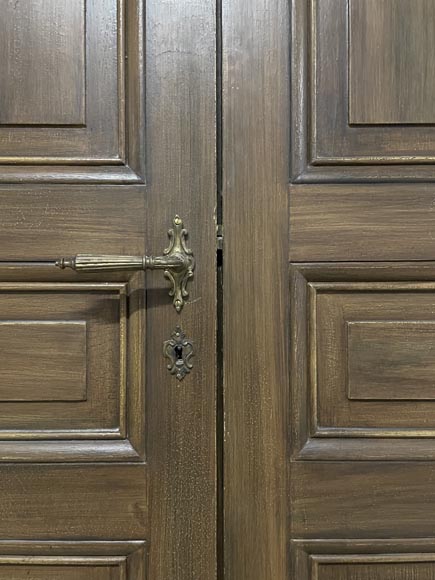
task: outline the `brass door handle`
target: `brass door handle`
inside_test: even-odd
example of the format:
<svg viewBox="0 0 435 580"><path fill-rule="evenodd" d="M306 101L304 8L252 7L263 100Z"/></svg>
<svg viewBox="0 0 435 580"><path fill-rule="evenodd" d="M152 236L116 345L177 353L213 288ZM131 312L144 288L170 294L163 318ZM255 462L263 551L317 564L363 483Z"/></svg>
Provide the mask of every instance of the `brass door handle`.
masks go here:
<svg viewBox="0 0 435 580"><path fill-rule="evenodd" d="M162 256L138 256L94 255L80 254L70 258L66 257L56 260L55 265L62 269L69 268L79 272L105 272L103 271L164 269L164 275L171 283L172 287L168 294L173 297L173 304L178 313L182 311L184 300L189 295L186 287L188 280L192 277L195 266L195 262L192 251L187 246L186 241L188 234L187 230L183 228L183 222L178 215L173 220L173 227L168 232L170 242L169 247L165 249Z"/></svg>

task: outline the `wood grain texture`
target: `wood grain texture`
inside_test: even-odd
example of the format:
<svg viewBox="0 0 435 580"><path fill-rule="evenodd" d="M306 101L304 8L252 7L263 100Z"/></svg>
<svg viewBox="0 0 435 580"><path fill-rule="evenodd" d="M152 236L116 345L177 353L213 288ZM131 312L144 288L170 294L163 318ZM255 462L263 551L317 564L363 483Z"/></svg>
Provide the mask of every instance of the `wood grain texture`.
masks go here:
<svg viewBox="0 0 435 580"><path fill-rule="evenodd" d="M216 547L217 543L216 394L216 52L216 3L199 0L149 0L147 4L146 48L147 52L147 173L148 179L146 249L149 254L166 243L166 224L170 224L175 214L180 214L189 233L189 245L194 251L196 266L193 281L189 285L189 299L180 316L168 302L166 282L159 275L147 274L147 333L149 337L147 350L148 420L147 456L151 469L151 500L150 511L151 543L149 565L149 577L164 580L216 579L217 573ZM181 384L168 371L162 357L162 343L169 339L176 325L180 325L194 344L194 368Z"/></svg>
<svg viewBox="0 0 435 580"><path fill-rule="evenodd" d="M68 276L50 265L18 264L7 266L3 263L0 268L0 337L3 345L0 366L4 376L0 392L4 398L2 405L2 428L0 432L0 461L28 462L37 461L71 462L76 461L140 461L144 459L145 396L143 351L145 347L143 274L123 275L115 273L103 280L100 275ZM80 376L86 389L78 401L72 387ZM79 363L73 347L79 338L76 348L81 352ZM67 389L62 401L58 390L62 393ZM77 339L77 327L81 331Z"/></svg>
<svg viewBox="0 0 435 580"><path fill-rule="evenodd" d="M145 178L144 85L144 9L142 0L93 0L91 5L83 0L74 2L34 0L29 7L25 2L1 1L5 8L1 26L4 58L0 67L2 115L0 119L0 183L39 182L70 183L86 182L143 183Z"/></svg>
<svg viewBox="0 0 435 580"><path fill-rule="evenodd" d="M435 322L406 320L402 321L388 321L352 322L347 323L347 348L348 398L355 400L426 400L435 398L435 355L434 351L435 337Z"/></svg>
<svg viewBox="0 0 435 580"><path fill-rule="evenodd" d="M291 538L357 538L361 539L410 538L431 538L435 501L432 482L434 475L434 463L425 460L404 462L336 461L296 461L292 463L291 470L292 474L289 495L292 507L291 516Z"/></svg>
<svg viewBox="0 0 435 580"><path fill-rule="evenodd" d="M0 579L5 580L23 580L27 578L34 580L57 580L61 578L65 580L122 580L122 575L126 574L124 564L102 565L94 565L85 561L78 561L63 565L61 563L55 564L39 564L37 559L32 563L18 563L2 564L0 560Z"/></svg>
<svg viewBox="0 0 435 580"><path fill-rule="evenodd" d="M400 459L420 460L435 456L432 400L426 400L396 399L385 397L374 400L349 398L349 372L346 352L348 325L360 321L375 325L385 325L385 320L393 320L404 325L420 320L422 325L432 326L433 320L434 267L432 263L342 263L338 264L325 263L291 265L291 387L292 401L291 426L293 457L305 459L349 459L358 460L381 459L388 461ZM418 381L427 366L415 355L411 361L418 366L410 379L417 389ZM372 368L372 374L378 380L388 362L387 358ZM391 373L406 373L406 357L398 365L390 365ZM392 335L388 347L392 351L395 347L402 348ZM403 348L407 356L414 351L410 340ZM424 357L430 356L430 348L425 348ZM400 383L396 380L391 388L400 387Z"/></svg>
<svg viewBox="0 0 435 580"><path fill-rule="evenodd" d="M388 0L381 2L374 0L351 0L349 6L349 122L359 124L431 124L435 122L435 105L433 97L435 90L435 80L431 73L433 61L435 57L435 39L434 32L435 6L431 0Z"/></svg>
<svg viewBox="0 0 435 580"><path fill-rule="evenodd" d="M386 19L384 35L379 50L393 54L389 44L394 45L395 57L383 82L387 83L397 68L409 71L409 76L415 75L414 82L407 85L406 91L398 91L397 105L392 104L390 109L399 108L403 123L391 124L351 125L349 120L349 53L358 51L358 45L353 49L349 35L348 0L291 0L292 40L292 133L291 166L292 181L296 183L309 183L328 182L336 183L386 181L433 181L435 176L434 167L434 148L435 132L433 124L419 124L419 119L431 113L421 112L423 94L429 95L424 87L430 84L430 73L424 75L425 63L430 67L430 54L433 48L432 20L430 16L421 27L421 33L412 34L413 22L422 22L427 11L428 16L433 8L430 0L422 0L416 3L408 1L387 3L369 2L377 9L368 17L375 28L381 25L381 18L376 17L383 12L395 15L392 23ZM359 63L366 63L371 51L376 52L377 41L368 41L371 49L361 53L357 71L355 60L351 73L356 84L364 73ZM364 86L363 92L370 98L375 85L361 82ZM361 38L369 35L370 31L360 18ZM419 94L419 98L411 103L412 97L407 97L409 90ZM382 102L377 109L380 123L383 117ZM414 121L405 113L407 109L416 116ZM394 23L404 32L401 38ZM409 61L420 59L414 68ZM382 99L387 99L388 89L382 93ZM416 111L416 106L420 111L420 117Z"/></svg>
<svg viewBox="0 0 435 580"><path fill-rule="evenodd" d="M0 401L83 401L87 399L86 376L86 321L69 322L61 321L8 321L0 320ZM59 378L59 360L69 371Z"/></svg>
<svg viewBox="0 0 435 580"><path fill-rule="evenodd" d="M284 500L286 481L287 329L287 256L288 230L287 226L288 136L289 95L288 60L288 2L263 0L238 1L224 0L222 16L223 26L223 218L225 230L224 253L224 406L225 410L224 483L225 577L229 580L283 580L288 578L287 559L287 516Z"/></svg>
<svg viewBox="0 0 435 580"><path fill-rule="evenodd" d="M0 537L21 540L97 540L117 540L121 538L128 538L132 540L142 540L150 536L149 511L150 503L147 468L143 465L60 465L52 466L44 464L24 465L1 465L0 504Z"/></svg>
<svg viewBox="0 0 435 580"><path fill-rule="evenodd" d="M433 435L435 424L432 419L435 408L434 401L422 395L414 397L412 393L425 389L425 383L432 384L432 376L425 375L431 364L430 334L425 345L420 347L408 330L407 339L397 334L388 333L388 345L382 346L382 329L377 335L377 324L385 325L385 320L395 320L405 325L420 319L420 336L424 331L425 325L432 325L435 302L435 284L416 281L412 283L373 283L369 281L358 283L310 283L310 292L312 296L308 324L310 328L310 340L311 390L316 402L313 406L312 428L325 436L330 430L348 435L363 436L387 436L390 429L398 436L406 436L407 429L417 430L420 437L426 429ZM351 381L356 378L366 384L369 378L357 361L372 367L372 379L383 381L383 376L389 372L392 376L390 389L403 389L398 397L390 396L384 391L383 396L371 397L350 397ZM373 356L372 362L364 361L365 354L370 357L369 350L361 342L352 351L348 349L349 326L358 321L365 321L365 333L370 332L370 349L376 349L376 356L384 356L381 363ZM408 375L408 365L415 367ZM357 364L352 376L352 364ZM367 332L367 323L371 330Z"/></svg>
<svg viewBox="0 0 435 580"><path fill-rule="evenodd" d="M435 240L433 234L435 230L434 191L431 185L415 184L411 187L403 184L377 185L360 185L322 185L296 186L290 187L290 244L289 257L292 262L317 261L383 261L432 260L435 255Z"/></svg>
<svg viewBox="0 0 435 580"><path fill-rule="evenodd" d="M27 320L87 321L87 399L50 409L51 402L38 403L38 408L22 410L29 402L3 403L4 430L0 435L0 537L31 541L94 540L98 543L122 539L149 541L149 561L137 553L130 555L121 580L187 580L216 578L216 287L216 20L215 5L194 0L187 2L152 0L146 4L141 0L91 0L86 11L86 127L26 127L0 126L0 228L1 264L0 318ZM129 278L120 273L80 275L56 269L54 259L79 253L161 255L168 242L167 229L176 213L183 217L198 266L194 284L188 285L192 298L179 316L173 308L168 285L161 272ZM168 372L162 352L162 342L168 339L178 323L195 342L195 369L181 384ZM150 175L150 187L144 185L145 155ZM145 94L145 47L147 51L147 89ZM101 573L88 567L88 578ZM32 94L22 94L31 107ZM106 575L118 579L111 566ZM30 562L24 572L32 574ZM148 138L145 152L145 123Z"/></svg>
<svg viewBox="0 0 435 580"><path fill-rule="evenodd" d="M400 539L390 540L373 539L369 540L294 540L291 544L291 549L293 556L293 573L295 578L302 579L317 579L326 578L330 580L367 580L388 579L413 580L417 578L432 579L434 574L435 557L433 539Z"/></svg>
<svg viewBox="0 0 435 580"><path fill-rule="evenodd" d="M433 580L435 572L435 561L409 562L400 560L391 562L388 558L366 559L361 561L349 562L345 559L341 562L332 562L327 559L313 559L314 564L313 569L314 578L321 580L352 580L357 578L359 580L412 580L417 577L420 580Z"/></svg>
<svg viewBox="0 0 435 580"><path fill-rule="evenodd" d="M3 56L0 63L0 125L84 125L86 121L86 111L85 47L86 43L85 22L85 0L35 0L31 2L21 1L1 0L0 5L2 16L0 23L0 52Z"/></svg>
<svg viewBox="0 0 435 580"><path fill-rule="evenodd" d="M120 187L91 185L51 187L34 184L0 186L0 260L5 261L11 260L38 261L45 260L54 262L56 257L84 253L109 254L142 254L144 250L145 220L145 188L141 186L124 186ZM156 250L161 251L167 240L163 238Z"/></svg>
<svg viewBox="0 0 435 580"><path fill-rule="evenodd" d="M42 324L56 317L62 321L74 322L85 319L87 323L87 348L85 364L88 375L87 396L78 401L38 401L31 397L25 401L11 398L8 402L4 401L1 406L1 430L0 437L30 439L36 438L49 439L54 435L66 438L92 438L91 433L104 437L120 437L122 432L121 418L125 412L121 404L125 387L125 361L121 354L125 348L122 327L125 326L125 299L122 295L124 285L116 283L112 286L102 283L91 286L84 284L52 284L48 283L22 284L4 283L0 288L0 318L6 320L13 319L17 321L39 320ZM18 380L20 373L32 374L32 357L38 352L35 348L20 364L21 369L16 375ZM11 357L11 353L4 347L2 356ZM63 348L68 349L68 343L64 336ZM57 360L57 367L63 368L62 363ZM22 336L22 345L27 343Z"/></svg>
<svg viewBox="0 0 435 580"><path fill-rule="evenodd" d="M43 580L84 580L88 578L92 580L146 580L146 565L147 547L145 543L140 541L108 542L80 542L76 541L54 542L18 541L0 541L0 578L7 580L22 580L26 579Z"/></svg>

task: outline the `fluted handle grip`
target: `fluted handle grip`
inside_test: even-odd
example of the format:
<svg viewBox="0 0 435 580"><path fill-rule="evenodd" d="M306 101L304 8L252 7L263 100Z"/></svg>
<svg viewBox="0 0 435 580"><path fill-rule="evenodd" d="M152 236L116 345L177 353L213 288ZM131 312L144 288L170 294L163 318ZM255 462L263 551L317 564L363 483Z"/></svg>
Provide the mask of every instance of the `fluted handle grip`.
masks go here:
<svg viewBox="0 0 435 580"><path fill-rule="evenodd" d="M69 268L79 272L100 272L155 269L163 269L165 277L171 281L172 287L169 293L173 298L174 306L179 313L184 305L184 300L188 295L186 288L187 282L193 275L195 263L192 251L186 246L187 231L183 227L183 221L177 216L173 219L173 227L167 232L171 243L162 256L134 256L100 255L80 254L73 257L66 257L56 260L55 265L62 269Z"/></svg>
<svg viewBox="0 0 435 580"><path fill-rule="evenodd" d="M62 269L69 268L79 272L96 272L126 270L167 269L182 270L188 266L189 262L189 256L181 254L175 254L164 256L140 256L96 255L81 254L70 258L62 258L56 261L56 266Z"/></svg>

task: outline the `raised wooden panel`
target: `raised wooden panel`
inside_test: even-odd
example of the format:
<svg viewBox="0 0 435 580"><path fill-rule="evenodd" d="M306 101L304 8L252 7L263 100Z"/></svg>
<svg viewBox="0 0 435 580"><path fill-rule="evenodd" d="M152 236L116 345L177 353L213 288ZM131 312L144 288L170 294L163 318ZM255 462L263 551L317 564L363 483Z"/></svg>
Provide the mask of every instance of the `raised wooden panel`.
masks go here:
<svg viewBox="0 0 435 580"><path fill-rule="evenodd" d="M426 389L432 378L426 374L431 364L431 349L421 353L421 334L424 324L435 325L435 283L404 284L399 282L375 283L369 281L346 284L342 282L310 282L311 329L310 340L310 363L314 369L311 378L311 387L316 404L312 418L314 431L322 435L338 433L342 436L388 436L391 430L397 430L396 436L415 436L415 430L424 430L435 437L435 423L432 419L435 409L434 401L415 401L426 397L416 397L413 393ZM361 397L347 397L351 392L351 381L355 379L355 370L360 372L366 363L364 356L370 357L361 342L361 332L359 346L354 342L350 345L353 350L347 349L349 326L363 320L366 334L370 322L372 336L377 330L376 325L400 322L417 326L421 332L417 335L408 333L408 339L414 338L414 343L410 342L407 353L402 334L388 333L391 341L389 346L390 358L383 361L383 365L393 364L384 370L379 369L380 381L385 373L397 373L399 383L402 382L402 395L398 397ZM358 384L358 392L364 391L365 383L375 389L372 378L361 373L357 380L367 382ZM407 362L414 351L415 357L412 363L418 368L412 377L408 375ZM376 348L377 343L385 342L380 329L369 348ZM399 350L404 356L399 367L393 367ZM378 372L377 368L371 372Z"/></svg>
<svg viewBox="0 0 435 580"><path fill-rule="evenodd" d="M0 580L27 580L30 578L33 580L65 580L124 580L126 569L125 562L119 559L103 560L103 561L93 558L69 558L67 562L63 564L64 559L60 558L49 559L47 558L0 558Z"/></svg>
<svg viewBox="0 0 435 580"><path fill-rule="evenodd" d="M59 461L90 460L141 460L144 451L143 366L140 346L143 342L142 276L134 276L127 282L0 282L0 346L2 354L0 364L0 461L11 457L22 462L34 458ZM132 309L128 318L127 309Z"/></svg>
<svg viewBox="0 0 435 580"><path fill-rule="evenodd" d="M289 250L290 260L295 262L324 261L382 261L433 260L435 253L435 235L434 189L432 184L402 184L326 185L291 185L290 190L290 239ZM376 180L376 170L371 176ZM413 175L410 169L409 176Z"/></svg>
<svg viewBox="0 0 435 580"><path fill-rule="evenodd" d="M3 81L0 85L0 125L85 125L85 0L1 0L0 9L2 16L0 20L0 77Z"/></svg>
<svg viewBox="0 0 435 580"><path fill-rule="evenodd" d="M38 464L28 465L18 464L12 459L1 467L0 492L2 499L0 525L0 537L24 540L48 540L51 544L55 540L117 540L123 538L142 540L150 537L152 526L150 514L156 508L150 495L150 467L140 463L111 464L107 463L93 464L47 464L44 457L38 458Z"/></svg>
<svg viewBox="0 0 435 580"><path fill-rule="evenodd" d="M0 27L2 61L0 68L0 182L45 181L71 183L82 181L125 183L144 183L144 55L143 36L144 18L142 1L108 0L48 0L13 1L1 0L2 20Z"/></svg>
<svg viewBox="0 0 435 580"><path fill-rule="evenodd" d="M311 560L312 566L312 580L318 580L361 580L406 580L414 578L421 580L432 580L435 573L435 554L428 557L420 555L408 555L404 558L399 556L393 557L389 556L341 557L313 556Z"/></svg>
<svg viewBox="0 0 435 580"><path fill-rule="evenodd" d="M144 542L101 542L97 543L87 542L23 542L12 541L8 542L0 542L0 580L142 580L146 580L146 554Z"/></svg>
<svg viewBox="0 0 435 580"><path fill-rule="evenodd" d="M432 24L435 9L431 0L362 0L292 0L292 59L293 77L299 81L292 84L292 140L291 177L293 182L330 182L396 180L435 180L435 107L432 97L434 84L431 66L435 45Z"/></svg>
<svg viewBox="0 0 435 580"><path fill-rule="evenodd" d="M422 458L435 455L434 345L435 333L435 270L402 265L326 265L304 265L292 267L292 326L293 330L292 353L292 386L294 413L293 442L299 456L311 459L320 458Z"/></svg>
<svg viewBox="0 0 435 580"><path fill-rule="evenodd" d="M434 33L435 5L432 0L349 0L349 122L355 124L433 124L435 120L435 77L432 73L433 63L435 59L435 37Z"/></svg>
<svg viewBox="0 0 435 580"><path fill-rule="evenodd" d="M348 398L356 400L408 400L435 399L435 321L391 321L350 321L346 323L347 329L347 378Z"/></svg>
<svg viewBox="0 0 435 580"><path fill-rule="evenodd" d="M300 541L292 541L293 569L297 580L433 580L435 573L434 540L393 540L389 541L375 540L363 540L359 542L352 540L328 540Z"/></svg>
<svg viewBox="0 0 435 580"><path fill-rule="evenodd" d="M435 475L435 467L433 461L296 461L292 462L290 484L288 490L289 505L291 504L290 533L292 538L409 538L404 545L411 546L416 545L412 538L432 538L432 552L435 553L433 542L433 522L435 515L435 498L433 482ZM413 548L418 552L419 548Z"/></svg>
<svg viewBox="0 0 435 580"><path fill-rule="evenodd" d="M85 369L88 377L87 397L81 397L82 401L53 401L49 399L42 402L31 398L3 401L0 410L0 439L21 436L28 439L35 437L50 439L54 431L59 436L71 438L89 437L89 431L93 431L96 437L119 437L124 428L122 416L124 412L121 405L126 387L125 353L127 347L125 341L126 308L125 287L121 284L106 285L66 284L6 284L0 284L0 338L2 320L7 323L12 317L17 324L21 322L20 334L24 341L32 340L35 327L27 329L26 322L30 320L42 323L57 320L61 323L86 321L87 337ZM21 370L35 380L34 386L36 390L40 369L33 375L33 353L29 353L29 358L21 357L20 365L26 367ZM70 371L66 361L57 358L58 381L62 381L62 375ZM61 347L65 350L69 347L65 341Z"/></svg>
<svg viewBox="0 0 435 580"><path fill-rule="evenodd" d="M67 322L63 321L28 321L24 320L10 321L0 320L0 402L25 401L41 402L46 401L85 401L87 397L86 388L86 321ZM59 368L60 364L69 371L60 373Z"/></svg>

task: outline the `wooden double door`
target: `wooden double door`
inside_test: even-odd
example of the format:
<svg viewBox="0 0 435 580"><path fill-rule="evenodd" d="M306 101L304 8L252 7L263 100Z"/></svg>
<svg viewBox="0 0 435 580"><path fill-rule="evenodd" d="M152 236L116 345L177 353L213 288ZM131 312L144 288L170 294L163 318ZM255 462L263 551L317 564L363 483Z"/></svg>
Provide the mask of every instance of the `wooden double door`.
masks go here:
<svg viewBox="0 0 435 580"><path fill-rule="evenodd" d="M435 0L84 0L0 0L0 580L432 580L435 576L435 166Z"/></svg>

